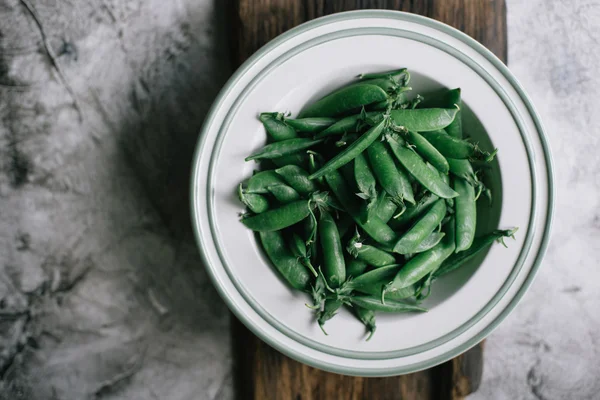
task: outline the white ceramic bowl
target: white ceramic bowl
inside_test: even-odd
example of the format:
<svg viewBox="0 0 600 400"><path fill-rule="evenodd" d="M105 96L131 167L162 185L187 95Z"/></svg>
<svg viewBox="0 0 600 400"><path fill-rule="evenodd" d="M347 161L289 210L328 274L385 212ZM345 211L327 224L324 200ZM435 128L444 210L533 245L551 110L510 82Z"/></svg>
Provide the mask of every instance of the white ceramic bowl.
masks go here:
<svg viewBox="0 0 600 400"><path fill-rule="evenodd" d="M193 220L198 242L207 270L219 292L236 316L261 339L290 357L322 369L350 375L379 376L408 373L441 363L467 350L488 335L513 308L528 288L539 266L547 244L553 207L552 164L546 137L538 116L523 89L501 61L473 39L442 23L412 14L386 11L359 11L333 15L308 22L280 36L261 49L238 69L222 90L205 122L195 156L192 185ZM491 179L496 203L492 209L481 209L478 221L480 231L519 226L516 241L508 240L509 247L493 246L485 257L437 282L432 297L425 303L431 310L424 314L378 315L376 333L371 341L365 342L364 327L344 310L327 324L328 337L324 335L305 306L307 296L289 289L263 255L253 234L238 221L243 208L234 194L238 183L250 176L255 164L243 162L245 157L264 144L266 135L256 116L263 111L290 111L295 114L305 105L361 73L394 69L406 66L412 73L411 85L418 93L441 87L462 88L465 131L485 145L497 147L499 152Z"/></svg>

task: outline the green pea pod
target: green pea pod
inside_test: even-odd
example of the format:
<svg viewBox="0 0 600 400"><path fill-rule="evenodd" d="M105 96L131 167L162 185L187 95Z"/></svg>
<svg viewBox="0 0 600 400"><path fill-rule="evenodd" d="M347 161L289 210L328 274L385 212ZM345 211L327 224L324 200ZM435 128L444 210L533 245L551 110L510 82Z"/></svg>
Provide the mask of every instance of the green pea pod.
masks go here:
<svg viewBox="0 0 600 400"><path fill-rule="evenodd" d="M355 132L357 127L359 123L363 117L361 114L356 114L341 119L324 130L316 135L315 134L315 138L322 138L334 135L339 135L350 132Z"/></svg>
<svg viewBox="0 0 600 400"><path fill-rule="evenodd" d="M410 259L398 273L391 282L387 284L382 293L382 300L389 293L399 290L412 285L418 282L422 278L439 267L445 259L447 259L454 251L455 247L454 240L447 240L447 238L433 248L425 252L421 253Z"/></svg>
<svg viewBox="0 0 600 400"><path fill-rule="evenodd" d="M462 138L462 115L461 89L459 88L449 90L445 89L440 93L437 93L426 97L426 100L421 103L419 107L426 108L436 107L447 108L451 108L455 106L460 107L452 123L445 128L445 131L451 136L458 138Z"/></svg>
<svg viewBox="0 0 600 400"><path fill-rule="evenodd" d="M395 230L400 230L404 229L409 226L413 221L424 213L430 208L432 204L436 202L439 198L438 196L431 193L427 193L424 197L420 199L418 203L414 205L408 206L405 212L397 218L392 219L389 223L390 227Z"/></svg>
<svg viewBox="0 0 600 400"><path fill-rule="evenodd" d="M387 223L394 215L398 207L397 205L392 199L384 190L379 193L375 211L376 215L384 222Z"/></svg>
<svg viewBox="0 0 600 400"><path fill-rule="evenodd" d="M434 279L436 279L453 271L462 266L480 252L490 246L495 241L501 241L505 237L513 237L518 228L514 228L510 230L496 230L488 234L475 238L471 246L468 250L453 254L443 262L439 269L436 270L433 275Z"/></svg>
<svg viewBox="0 0 600 400"><path fill-rule="evenodd" d="M374 85L363 84L361 85L353 85L337 90L305 108L299 115L300 118L315 117L333 117L364 106L387 99L387 93L379 87Z"/></svg>
<svg viewBox="0 0 600 400"><path fill-rule="evenodd" d="M369 108L370 111L378 111L383 112L388 110L389 108L393 109L404 108L408 108L404 105L408 104L406 92L413 89L409 87L401 87L391 94L387 100L370 105Z"/></svg>
<svg viewBox="0 0 600 400"><path fill-rule="evenodd" d="M246 193L259 194L266 194L270 193L268 189L269 186L282 185L286 184L284 182L274 170L267 170L265 171L261 171L253 175L247 182L246 189Z"/></svg>
<svg viewBox="0 0 600 400"><path fill-rule="evenodd" d="M378 86L382 89L387 93L391 93L398 89L399 85L397 81L390 77L382 77L380 78L366 79L352 84L347 87L366 84Z"/></svg>
<svg viewBox="0 0 600 400"><path fill-rule="evenodd" d="M363 261L357 259L349 255L346 259L346 277L354 277L363 274L367 267L367 263Z"/></svg>
<svg viewBox="0 0 600 400"><path fill-rule="evenodd" d="M269 203L266 197L262 195L258 194L246 193L243 188L241 183L238 188L238 196L241 202L251 210L254 214L259 214L269 209Z"/></svg>
<svg viewBox="0 0 600 400"><path fill-rule="evenodd" d="M300 194L305 195L316 191L317 187L314 182L308 179L309 175L307 171L295 165L286 165L286 166L276 169L275 172L276 173L283 178L283 180L293 188Z"/></svg>
<svg viewBox="0 0 600 400"><path fill-rule="evenodd" d="M453 186L459 195L455 200L454 209L455 207L456 253L467 250L471 245L475 236L476 222L476 209L475 190L473 186L464 180L456 177L453 182Z"/></svg>
<svg viewBox="0 0 600 400"><path fill-rule="evenodd" d="M341 293L347 293L353 290L361 291L362 288L384 283L388 283L398 272L400 268L400 264L392 264L386 266L374 269L364 273L345 283L340 290Z"/></svg>
<svg viewBox="0 0 600 400"><path fill-rule="evenodd" d="M465 180L470 183L474 186L476 186L478 180L475 174L471 164L468 160L464 159L453 159L449 158L448 160L450 172L455 176Z"/></svg>
<svg viewBox="0 0 600 400"><path fill-rule="evenodd" d="M355 180L360 193L357 193L358 196L367 202L367 209L370 209L377 204L377 199L376 180L366 158L363 153L357 155L354 161L354 167L353 171Z"/></svg>
<svg viewBox="0 0 600 400"><path fill-rule="evenodd" d="M374 312L365 308L359 306L351 307L351 310L356 317L364 324L368 332L368 336L366 340L369 341L372 337L376 330L376 321Z"/></svg>
<svg viewBox="0 0 600 400"><path fill-rule="evenodd" d="M374 173L379 183L383 188L399 206L404 207L404 201L414 204L415 202L412 187L403 169L398 166L394 159L394 157L382 141L375 141L367 150L367 154Z"/></svg>
<svg viewBox="0 0 600 400"><path fill-rule="evenodd" d="M459 107L459 109L452 123L443 129L452 137L461 138L463 137L462 124L462 114L461 89L459 88L449 90L448 95L448 105L450 103ZM451 105L448 106L451 107Z"/></svg>
<svg viewBox="0 0 600 400"><path fill-rule="evenodd" d="M490 153L483 151L476 145L465 140L450 136L444 130L435 130L437 131L426 132L422 132L423 137L429 141L432 145L436 147L441 154L448 158L461 159L484 159L487 161L491 161L496 152Z"/></svg>
<svg viewBox="0 0 600 400"><path fill-rule="evenodd" d="M318 265L319 261L319 253L318 234L316 217L312 214L307 218L304 219L301 224L301 228L302 236L305 240L307 247L310 251L310 260L313 265Z"/></svg>
<svg viewBox="0 0 600 400"><path fill-rule="evenodd" d="M314 277L317 277L318 275L310 259L310 252L308 247L306 241L301 238L298 234L294 233L289 237L289 246L291 250L292 254L299 258L300 262L312 273Z"/></svg>
<svg viewBox="0 0 600 400"><path fill-rule="evenodd" d="M271 231L267 232L260 232L259 236L263 247L268 257L276 268L292 287L299 290L306 290L310 282L310 275L304 265L301 264L298 258L289 251L284 240L282 233L278 231Z"/></svg>
<svg viewBox="0 0 600 400"><path fill-rule="evenodd" d="M402 127L410 131L423 132L440 130L452 123L458 110L457 108L447 109L434 108L430 109L406 109L392 110L390 113L391 118L395 125Z"/></svg>
<svg viewBox="0 0 600 400"><path fill-rule="evenodd" d="M327 321L334 317L343 304L342 300L331 299L327 299L324 304L323 310L319 311L317 318L317 321L323 332L327 335L323 327L326 321Z"/></svg>
<svg viewBox="0 0 600 400"><path fill-rule="evenodd" d="M433 171L439 175L446 185L452 187L452 185L450 181L450 176L446 174L443 174L438 171L432 166L429 163L428 165ZM454 202L455 198L446 198L446 203L448 207L452 208L452 211L454 208Z"/></svg>
<svg viewBox="0 0 600 400"><path fill-rule="evenodd" d="M395 257L391 254L374 246L362 243L358 231L351 240L346 248L349 254L362 261L374 267L382 267L396 263Z"/></svg>
<svg viewBox="0 0 600 400"><path fill-rule="evenodd" d="M307 149L323 141L324 140L319 139L295 138L269 144L265 146L257 152L245 159L247 161L265 159L273 159L294 153L303 150Z"/></svg>
<svg viewBox="0 0 600 400"><path fill-rule="evenodd" d="M418 288L418 284L415 284L393 292L386 293L386 300L400 300L407 299L413 297L417 294ZM361 286L360 288L356 289L356 291L361 293L366 294L380 298L383 288L384 290L385 285L389 283L389 280L393 278L393 276L386 281L382 281L368 285Z"/></svg>
<svg viewBox="0 0 600 400"><path fill-rule="evenodd" d="M394 81L399 82L401 77L410 76L406 68L401 68L401 69L375 73L369 73L359 74L358 78L362 80L378 79L383 78L392 78ZM404 84L408 83L406 79Z"/></svg>
<svg viewBox="0 0 600 400"><path fill-rule="evenodd" d="M432 206L409 230L400 237L393 250L397 253L402 254L408 254L415 253L416 248L439 226L446 214L446 204L444 200L440 199L435 203Z"/></svg>
<svg viewBox="0 0 600 400"><path fill-rule="evenodd" d="M444 182L437 171L432 171L418 154L412 150L406 147L399 141L403 140L396 135L387 134L385 137L393 153L400 162L413 177L427 189L441 198L452 198L458 195L449 185Z"/></svg>
<svg viewBox="0 0 600 400"><path fill-rule="evenodd" d="M449 173L449 164L445 157L430 143L421 135L413 131L407 131L406 138L409 143L414 146L416 152L420 155L439 171L445 174Z"/></svg>
<svg viewBox="0 0 600 400"><path fill-rule="evenodd" d="M300 200L300 194L290 186L283 184L277 184L279 185L274 185L267 187L268 191L272 194L279 203L284 204L290 203L294 201Z"/></svg>
<svg viewBox="0 0 600 400"><path fill-rule="evenodd" d="M392 300L382 303L380 298L369 296L353 296L349 298L351 304L370 310L375 311L395 313L406 312L425 312L428 310L426 309L415 305Z"/></svg>
<svg viewBox="0 0 600 400"><path fill-rule="evenodd" d="M253 216L242 218L242 223L251 230L260 232L280 230L295 224L306 218L318 204L324 204L326 201L326 194L321 193L317 193L308 200L298 200Z"/></svg>
<svg viewBox="0 0 600 400"><path fill-rule="evenodd" d="M433 232L414 249L414 253L420 253L428 250L434 247L444 238L445 234L444 232Z"/></svg>
<svg viewBox="0 0 600 400"><path fill-rule="evenodd" d="M396 240L396 236L393 230L376 216L374 216L365 221L364 214L366 208L362 209L356 198L353 194L339 171L333 171L325 175L325 179L331 191L340 204L344 209L354 220L358 226L364 230L367 235L377 242L388 246Z"/></svg>
<svg viewBox="0 0 600 400"><path fill-rule="evenodd" d="M364 134L362 135L344 150L331 159L321 168L316 172L310 175L309 179L315 179L325 175L332 171L336 170L354 159L357 155L361 153L374 142L375 142L382 133L387 120L384 119L379 123Z"/></svg>
<svg viewBox="0 0 600 400"><path fill-rule="evenodd" d="M318 226L319 238L321 244L322 256L323 261L322 266L324 275L329 286L333 288L339 287L346 278L346 269L344 257L344 253L336 223L330 214L326 210L321 210L320 219Z"/></svg>
<svg viewBox="0 0 600 400"><path fill-rule="evenodd" d="M321 131L327 128L337 122L337 119L333 118L320 117L316 118L311 118L289 119L285 119L285 122L299 132L316 133Z"/></svg>
<svg viewBox="0 0 600 400"><path fill-rule="evenodd" d="M263 124L267 132L272 139L272 140L276 142L296 138L297 134L295 130L290 126L284 122L284 117L282 113L278 113L261 113L259 117L260 120Z"/></svg>

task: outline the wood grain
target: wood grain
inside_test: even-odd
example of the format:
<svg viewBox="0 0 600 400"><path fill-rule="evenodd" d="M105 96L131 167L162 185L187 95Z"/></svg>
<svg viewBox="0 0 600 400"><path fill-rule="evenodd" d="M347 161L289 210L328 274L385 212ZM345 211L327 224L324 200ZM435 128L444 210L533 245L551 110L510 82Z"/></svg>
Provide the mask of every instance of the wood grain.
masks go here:
<svg viewBox="0 0 600 400"><path fill-rule="evenodd" d="M239 399L284 399L303 400L348 399L352 400L367 399L399 399L408 400L447 399L458 400L477 390L481 380L483 363L483 342L452 360L431 369L397 377L379 378L365 378L344 376L325 372L294 361L274 350L254 336L238 321L234 319L232 330L234 346L236 391ZM262 46L281 33L308 20L333 13L358 9L391 9L421 14L444 22L461 30L485 45L501 59L507 63L506 9L505 0L425 0L421 1L383 0L300 0L231 0L230 5L232 32L230 39L233 63L240 64Z"/></svg>

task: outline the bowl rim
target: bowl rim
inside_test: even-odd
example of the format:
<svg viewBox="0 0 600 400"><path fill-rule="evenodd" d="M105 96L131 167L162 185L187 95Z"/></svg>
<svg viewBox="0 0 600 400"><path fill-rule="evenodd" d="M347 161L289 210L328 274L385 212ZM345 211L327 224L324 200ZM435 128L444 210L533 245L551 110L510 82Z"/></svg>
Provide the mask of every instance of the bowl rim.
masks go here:
<svg viewBox="0 0 600 400"><path fill-rule="evenodd" d="M439 364L452 358L474 346L492 331L514 308L531 284L539 268L547 247L552 223L554 206L554 168L546 134L535 108L520 84L504 64L485 47L465 34L441 22L422 16L398 11L384 10L360 10L335 14L312 20L298 26L270 41L239 67L225 85L214 102L206 118L197 143L193 161L191 183L191 200L192 220L195 238L210 279L229 308L248 328L262 340L288 356L301 362L334 372L367 376L393 375L412 372ZM416 23L433 28L449 35L465 43L487 59L511 84L523 102L534 124L542 146L546 166L548 185L548 203L543 235L530 271L524 281L502 311L480 331L461 345L453 348L437 356L418 363L380 370L370 369L368 374L356 367L342 367L304 356L302 352L282 346L268 334L264 333L260 327L253 324L226 294L220 284L204 250L203 240L200 236L198 210L196 206L196 194L195 185L198 180L200 156L207 136L207 132L216 112L221 108L221 102L230 92L239 78L245 74L255 63L281 43L318 26L341 21L364 18L384 18ZM318 347L312 349L323 352ZM532 173L536 172L534 165ZM297 341L294 337L290 338Z"/></svg>

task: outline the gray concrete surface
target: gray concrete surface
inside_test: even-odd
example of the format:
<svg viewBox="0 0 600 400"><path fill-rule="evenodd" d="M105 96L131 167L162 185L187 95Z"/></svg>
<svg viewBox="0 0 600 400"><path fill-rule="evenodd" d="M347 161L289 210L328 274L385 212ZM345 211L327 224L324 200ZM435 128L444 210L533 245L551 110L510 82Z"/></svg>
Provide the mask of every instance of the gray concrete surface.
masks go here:
<svg viewBox="0 0 600 400"><path fill-rule="evenodd" d="M0 399L65 400L94 399L229 399L233 397L228 312L202 270L188 221L187 189L189 161L205 113L230 72L226 42L226 26L220 1L192 0L0 0L0 323ZM528 90L545 121L555 155L558 200L554 232L548 255L535 283L518 308L487 341L484 377L480 390L470 399L600 399L600 334L600 275L597 264L600 258L600 160L598 152L600 115L595 109L600 87L597 68L600 63L600 1L508 0L509 66Z"/></svg>

